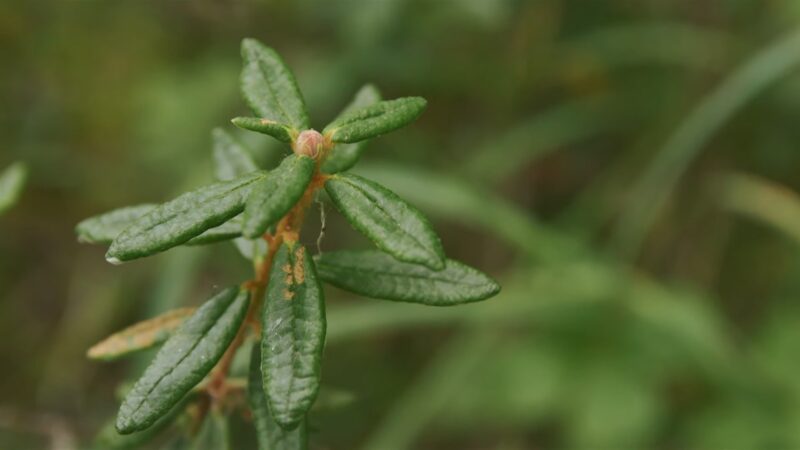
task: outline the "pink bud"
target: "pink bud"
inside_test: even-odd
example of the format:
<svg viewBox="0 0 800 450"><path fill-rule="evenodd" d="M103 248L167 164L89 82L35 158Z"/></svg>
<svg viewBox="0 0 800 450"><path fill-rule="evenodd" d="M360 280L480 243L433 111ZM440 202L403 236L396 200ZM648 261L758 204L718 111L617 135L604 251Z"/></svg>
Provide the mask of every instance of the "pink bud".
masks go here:
<svg viewBox="0 0 800 450"><path fill-rule="evenodd" d="M324 147L325 143L324 137L318 132L314 130L305 130L300 133L295 142L294 147L294 152L301 155L305 155L315 159Z"/></svg>

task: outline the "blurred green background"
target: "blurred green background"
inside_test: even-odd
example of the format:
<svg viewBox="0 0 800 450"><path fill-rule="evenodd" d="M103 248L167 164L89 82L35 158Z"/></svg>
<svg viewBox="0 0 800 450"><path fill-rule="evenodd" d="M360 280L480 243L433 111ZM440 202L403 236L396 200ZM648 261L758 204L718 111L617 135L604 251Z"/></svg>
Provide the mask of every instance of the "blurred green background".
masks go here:
<svg viewBox="0 0 800 450"><path fill-rule="evenodd" d="M329 334L320 403L309 419L313 449L800 449L800 150L800 3L794 0L520 0L26 1L0 0L0 170L19 160L27 164L30 178L17 204L0 217L0 449L87 448L118 406L116 386L141 374L146 358L107 364L87 361L85 349L113 331L176 306L197 304L221 285L247 278L251 269L230 244L181 249L115 268L105 263L102 248L77 244L72 229L80 219L121 206L162 200L212 180L210 130L247 111L238 93L239 41L255 36L281 53L297 75L316 128L321 129L365 82L374 82L388 98L417 94L429 99L428 111L412 126L372 142L356 171L392 188L431 216L450 256L487 271L503 283L503 293L486 302L448 309L376 301L328 289ZM322 250L369 246L338 216L330 214ZM267 168L288 150L259 135L240 133ZM246 419L234 417L235 448L253 448ZM310 243L319 233L319 218L312 218L305 231Z"/></svg>

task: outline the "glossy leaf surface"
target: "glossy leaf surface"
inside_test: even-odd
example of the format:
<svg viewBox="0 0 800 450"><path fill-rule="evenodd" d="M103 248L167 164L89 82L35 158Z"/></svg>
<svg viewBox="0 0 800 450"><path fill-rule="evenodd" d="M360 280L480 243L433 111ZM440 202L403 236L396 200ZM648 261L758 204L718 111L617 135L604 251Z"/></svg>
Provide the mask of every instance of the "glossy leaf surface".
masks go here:
<svg viewBox="0 0 800 450"><path fill-rule="evenodd" d="M272 417L262 383L261 365L261 351L260 344L254 344L251 353L250 367L248 379L248 399L253 415L253 420L260 450L307 450L307 440L306 419L302 420L298 426L292 430L285 430L278 425Z"/></svg>
<svg viewBox="0 0 800 450"><path fill-rule="evenodd" d="M275 256L263 310L262 353L261 368L264 387L273 417L278 424L285 429L293 429L301 422L312 405L318 393L326 326L323 294L312 259L304 247L297 243L288 243L281 246Z"/></svg>
<svg viewBox="0 0 800 450"><path fill-rule="evenodd" d="M352 174L339 174L332 177L326 182L325 187L335 206L350 222L355 228L373 241L378 248L404 262L421 264L438 271L445 266L444 252L439 239L426 218L416 209L401 199L392 192L374 182Z"/></svg>
<svg viewBox="0 0 800 450"><path fill-rule="evenodd" d="M140 322L111 335L88 350L87 355L90 359L113 360L133 352L153 347L165 341L195 310L194 308L180 308L163 313L156 317Z"/></svg>
<svg viewBox="0 0 800 450"><path fill-rule="evenodd" d="M185 194L152 210L126 228L114 240L106 255L108 262L116 263L151 255L184 243L210 229L220 225L237 215L244 209L245 200L252 184L260 180L265 176L265 172L254 172L233 180L213 184Z"/></svg>
<svg viewBox="0 0 800 450"><path fill-rule="evenodd" d="M241 75L241 88L245 100L257 115L263 118L287 125L301 131L309 128L309 120L303 98L293 75L280 56L272 49L263 45L255 39L243 39L241 49L244 65Z"/></svg>
<svg viewBox="0 0 800 450"><path fill-rule="evenodd" d="M434 271L424 266L400 262L383 252L371 250L369 251L349 251L327 252L316 258L317 268L320 279L340 288L369 297L399 301L419 303L435 306L447 306L483 300L500 292L500 286L491 278L485 274L460 262L448 259L443 270Z"/></svg>
<svg viewBox="0 0 800 450"><path fill-rule="evenodd" d="M414 121L424 110L427 104L426 100L420 97L407 97L398 99L378 102L369 106L351 111L339 117L325 128L324 134L330 136L333 142L340 143L352 143L378 136L402 127Z"/></svg>
<svg viewBox="0 0 800 450"><path fill-rule="evenodd" d="M258 167L250 153L226 131L221 128L216 128L212 131L213 149L213 153L215 165L215 174L217 179L221 181L231 180L236 178L258 170Z"/></svg>
<svg viewBox="0 0 800 450"><path fill-rule="evenodd" d="M366 147L368 140L358 142L349 144L345 143L336 144L322 164L322 171L326 173L336 173L346 171L356 164L361 154ZM350 104L346 106L340 115L340 117L362 108L378 103L381 99L381 95L377 88L371 84L367 84L358 91Z"/></svg>
<svg viewBox="0 0 800 450"><path fill-rule="evenodd" d="M116 425L118 431L124 434L148 428L152 424L171 409L187 393L208 374L225 351L239 329L248 308L248 293L236 287L231 287L220 292L204 304L171 336L160 350L153 361L125 398L118 415Z"/></svg>
<svg viewBox="0 0 800 450"><path fill-rule="evenodd" d="M247 200L243 217L243 232L246 237L253 238L261 236L269 226L275 223L293 207L302 196L312 177L315 165L314 160L307 156L292 154L284 159L278 167L269 173L267 177L254 185Z"/></svg>

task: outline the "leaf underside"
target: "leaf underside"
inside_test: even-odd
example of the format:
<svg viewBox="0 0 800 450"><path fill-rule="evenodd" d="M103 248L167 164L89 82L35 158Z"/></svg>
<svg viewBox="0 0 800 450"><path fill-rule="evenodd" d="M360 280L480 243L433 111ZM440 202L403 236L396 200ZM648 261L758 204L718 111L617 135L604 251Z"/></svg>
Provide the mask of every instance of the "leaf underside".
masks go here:
<svg viewBox="0 0 800 450"><path fill-rule="evenodd" d="M306 130L309 126L309 120L304 101L293 74L278 54L272 49L263 45L255 39L243 39L241 48L244 65L241 75L241 89L246 102L258 116L292 127L297 130Z"/></svg>
<svg viewBox="0 0 800 450"><path fill-rule="evenodd" d="M246 237L256 238L262 235L268 227L274 224L290 210L302 196L311 180L315 166L314 160L308 156L293 154L284 159L278 167L269 173L267 177L254 185L247 200L243 217L243 232Z"/></svg>
<svg viewBox="0 0 800 450"><path fill-rule="evenodd" d="M351 168L356 164L369 141L364 140L359 142L349 144L345 143L335 144L331 151L322 164L321 169L324 173L336 173L345 171ZM367 84L358 91L350 104L346 106L339 116L340 117L353 111L359 109L375 104L381 100L381 95L378 89L372 84Z"/></svg>
<svg viewBox="0 0 800 450"><path fill-rule="evenodd" d="M338 143L353 143L384 134L402 127L416 120L424 110L427 104L426 100L420 97L406 97L393 100L381 101L365 107L344 114L335 120L324 129L324 134L329 135L332 141Z"/></svg>
<svg viewBox="0 0 800 450"><path fill-rule="evenodd" d="M143 216L121 232L114 240L106 255L108 262L117 263L151 255L184 243L210 229L221 225L240 213L244 208L245 200L252 184L264 178L265 172L257 171L232 180L216 183L182 195L171 201L160 205Z"/></svg>
<svg viewBox="0 0 800 450"><path fill-rule="evenodd" d="M276 252L263 311L262 352L261 368L264 388L273 418L282 428L291 430L301 422L312 405L318 392L321 369L321 360L326 328L323 293L316 274L313 261L304 247L297 243L286 243Z"/></svg>
<svg viewBox="0 0 800 450"><path fill-rule="evenodd" d="M253 420L258 440L259 450L307 450L307 443L306 420L302 420L298 426L292 430L285 430L278 425L273 418L263 389L261 367L261 351L260 344L253 344L248 381L248 399L253 415Z"/></svg>
<svg viewBox="0 0 800 450"><path fill-rule="evenodd" d="M194 308L180 308L163 313L156 317L140 322L111 335L88 350L87 355L90 359L113 360L131 353L153 347L165 341L195 310Z"/></svg>
<svg viewBox="0 0 800 450"><path fill-rule="evenodd" d="M448 259L443 270L434 271L420 265L401 262L382 252L374 250L367 251L349 251L327 252L316 258L317 268L320 279L337 287L368 297L398 301L418 303L434 306L449 306L483 300L493 296L500 291L500 287L493 279L479 271L460 262Z"/></svg>
<svg viewBox="0 0 800 450"><path fill-rule="evenodd" d="M141 377L127 395L121 406L116 423L117 429L122 435L147 428L172 408L187 393L206 376L226 350L236 334L244 318L248 305L248 293L236 287L231 287L220 292L204 304L169 338Z"/></svg>
<svg viewBox="0 0 800 450"><path fill-rule="evenodd" d="M258 167L251 155L232 135L221 128L216 128L212 130L213 152L216 178L221 181L231 180L236 178L258 170Z"/></svg>
<svg viewBox="0 0 800 450"><path fill-rule="evenodd" d="M236 126L240 128L268 135L282 142L290 142L297 130L269 119L254 117L236 117L230 121Z"/></svg>
<svg viewBox="0 0 800 450"><path fill-rule="evenodd" d="M356 229L373 241L378 248L401 261L424 265L434 270L439 270L445 267L444 252L440 241L427 219L416 209L401 199L394 193L374 182L352 174L338 174L330 178L325 185L326 190L335 206L349 221Z"/></svg>

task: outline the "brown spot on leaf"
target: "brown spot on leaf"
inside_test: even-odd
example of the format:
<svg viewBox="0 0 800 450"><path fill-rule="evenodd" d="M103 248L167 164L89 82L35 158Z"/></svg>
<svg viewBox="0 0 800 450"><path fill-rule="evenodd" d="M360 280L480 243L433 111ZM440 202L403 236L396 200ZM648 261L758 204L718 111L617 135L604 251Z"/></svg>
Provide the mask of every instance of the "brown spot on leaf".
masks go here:
<svg viewBox="0 0 800 450"><path fill-rule="evenodd" d="M299 247L295 253L294 279L298 284L304 284L305 270L304 263L305 247Z"/></svg>
<svg viewBox="0 0 800 450"><path fill-rule="evenodd" d="M289 301L292 300L295 294L291 291L289 289L285 289L283 292L283 296L285 300Z"/></svg>

